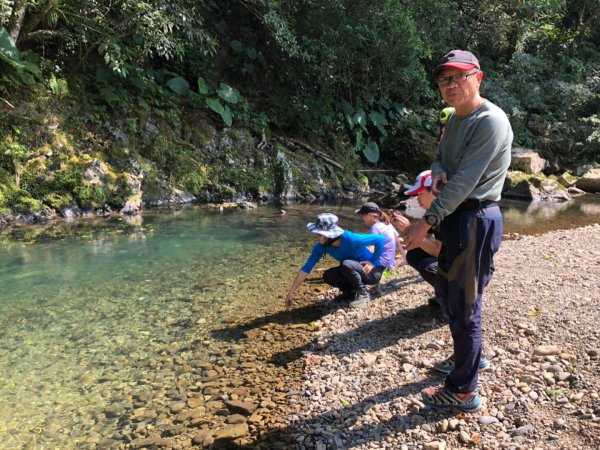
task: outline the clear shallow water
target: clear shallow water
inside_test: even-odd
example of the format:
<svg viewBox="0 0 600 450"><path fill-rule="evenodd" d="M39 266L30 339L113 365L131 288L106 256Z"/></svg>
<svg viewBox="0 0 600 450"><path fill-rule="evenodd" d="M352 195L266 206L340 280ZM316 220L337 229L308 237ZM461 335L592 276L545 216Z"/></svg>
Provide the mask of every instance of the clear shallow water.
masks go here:
<svg viewBox="0 0 600 450"><path fill-rule="evenodd" d="M314 242L304 226L319 212L332 211L339 215L342 227L364 232L362 222L353 214L356 205L321 206L291 205L283 215L278 209L266 207L251 211L214 211L196 207L173 213L146 213L142 222L128 223L116 219L83 221L73 224L18 228L2 232L5 238L0 244L0 448L94 448L103 436L121 437L123 432L118 415L110 412L127 397L160 391L185 379L193 384L192 373L180 373L170 362L176 357L204 359L212 352L224 352L230 343L216 342L210 332L230 322L268 315L281 309L285 292ZM600 197L589 197L564 204L541 207L516 203L503 204L506 234L540 233L551 229L575 227L600 221ZM406 214L418 217L420 210L411 206Z"/></svg>

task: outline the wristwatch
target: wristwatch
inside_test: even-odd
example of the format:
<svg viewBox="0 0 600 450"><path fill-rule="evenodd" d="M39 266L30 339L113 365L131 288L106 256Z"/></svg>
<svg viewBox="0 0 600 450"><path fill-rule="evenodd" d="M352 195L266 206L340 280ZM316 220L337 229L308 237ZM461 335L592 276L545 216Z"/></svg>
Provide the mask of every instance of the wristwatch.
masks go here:
<svg viewBox="0 0 600 450"><path fill-rule="evenodd" d="M433 215L428 215L424 217L427 224L431 225L433 227L437 226L439 222L437 216Z"/></svg>

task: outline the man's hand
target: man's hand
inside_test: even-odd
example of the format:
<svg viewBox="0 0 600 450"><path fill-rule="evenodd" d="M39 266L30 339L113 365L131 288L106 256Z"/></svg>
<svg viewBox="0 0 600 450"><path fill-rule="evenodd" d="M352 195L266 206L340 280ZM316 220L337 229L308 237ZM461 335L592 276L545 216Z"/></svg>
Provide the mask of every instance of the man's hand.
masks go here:
<svg viewBox="0 0 600 450"><path fill-rule="evenodd" d="M444 187L444 185L448 183L447 175L446 172L440 172L435 175L432 179L432 191L433 195L437 197L442 191Z"/></svg>
<svg viewBox="0 0 600 450"><path fill-rule="evenodd" d="M423 219L420 220L410 225L405 231L403 235L404 248L408 251L416 248L420 247L422 242L431 226Z"/></svg>
<svg viewBox="0 0 600 450"><path fill-rule="evenodd" d="M396 211L392 211L391 214L390 220L393 226L401 233L403 233L410 224L410 223L409 219L402 215L400 212Z"/></svg>
<svg viewBox="0 0 600 450"><path fill-rule="evenodd" d="M290 308L295 305L294 301L295 293L291 292L287 292L289 293L286 295L285 303L285 307L289 309Z"/></svg>
<svg viewBox="0 0 600 450"><path fill-rule="evenodd" d="M368 274L371 272L374 267L370 262L366 261L361 261L361 265L363 266L363 273Z"/></svg>

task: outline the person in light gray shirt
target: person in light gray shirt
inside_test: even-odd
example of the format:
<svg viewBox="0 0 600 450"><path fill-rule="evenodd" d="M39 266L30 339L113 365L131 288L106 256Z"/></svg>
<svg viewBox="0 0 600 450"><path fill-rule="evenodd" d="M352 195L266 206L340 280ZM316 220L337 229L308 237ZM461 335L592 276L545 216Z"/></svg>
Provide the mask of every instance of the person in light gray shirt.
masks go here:
<svg viewBox="0 0 600 450"><path fill-rule="evenodd" d="M482 335L481 312L483 291L491 279L494 268L493 257L499 247L503 230L502 217L498 203L511 156L513 134L507 115L498 107L480 96L479 90L483 75L478 60L470 51L454 50L442 57L434 72L442 97L455 111L449 118L438 146L435 160L432 166L432 191L437 197L426 211L423 219L409 226L403 235L407 251L419 247L430 228L439 225L442 242L439 256L436 291L448 313L455 352L446 359L435 363L433 369L447 374L444 386L436 389L426 389L421 392L424 403L436 409L456 409L466 412L476 411L481 406L481 399L477 391L478 371L490 367L482 357Z"/></svg>

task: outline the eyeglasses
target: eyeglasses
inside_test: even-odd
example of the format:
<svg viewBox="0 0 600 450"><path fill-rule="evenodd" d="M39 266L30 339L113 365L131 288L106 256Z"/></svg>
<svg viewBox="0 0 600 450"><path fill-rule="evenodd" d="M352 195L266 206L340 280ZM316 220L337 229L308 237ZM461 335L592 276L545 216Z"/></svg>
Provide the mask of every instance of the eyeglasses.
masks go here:
<svg viewBox="0 0 600 450"><path fill-rule="evenodd" d="M447 86L452 82L461 83L465 81L470 77L475 74L479 72L479 70L469 73L459 73L451 76L445 77L439 77L437 80L437 84L440 86Z"/></svg>

